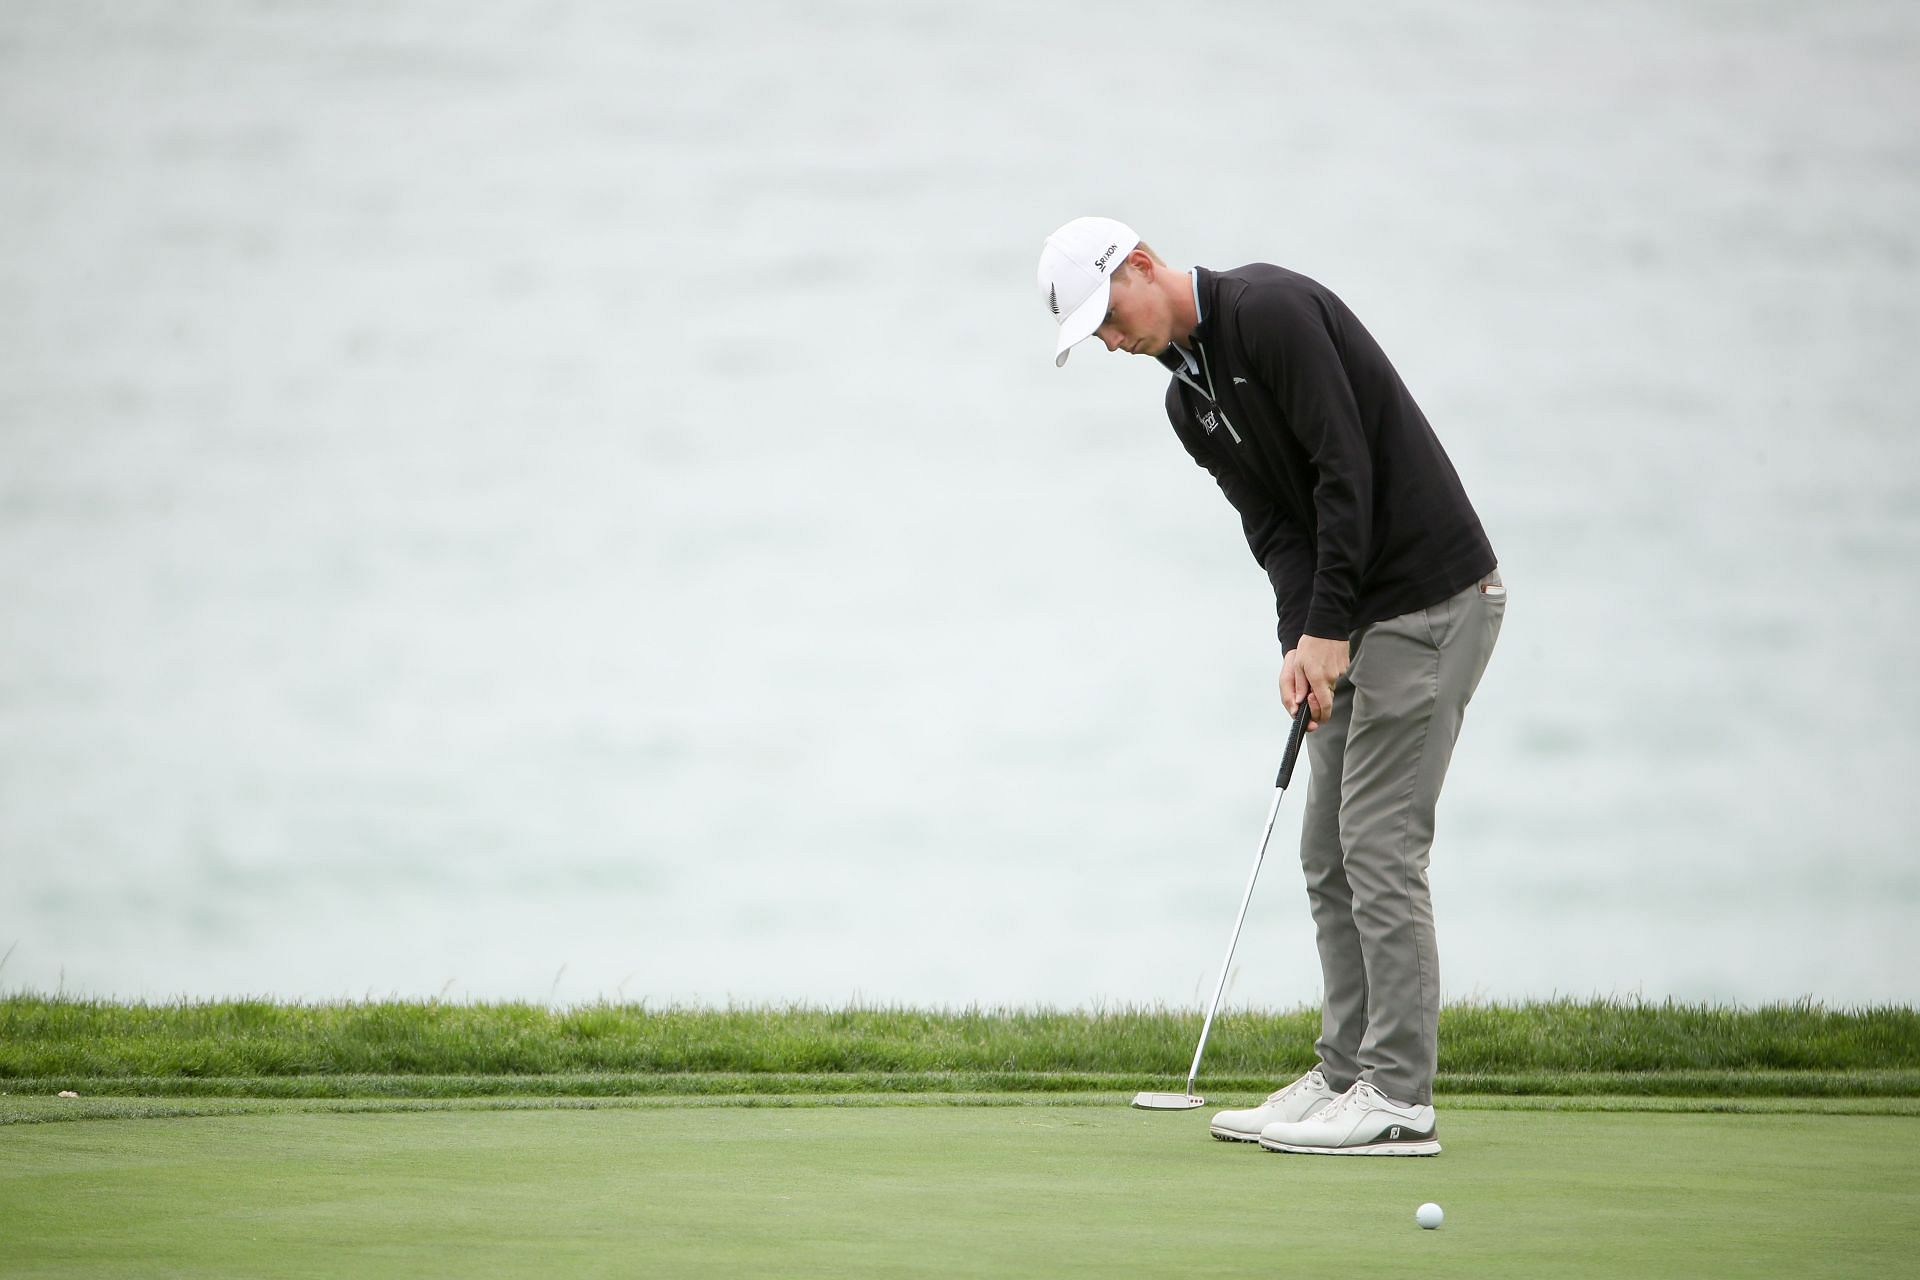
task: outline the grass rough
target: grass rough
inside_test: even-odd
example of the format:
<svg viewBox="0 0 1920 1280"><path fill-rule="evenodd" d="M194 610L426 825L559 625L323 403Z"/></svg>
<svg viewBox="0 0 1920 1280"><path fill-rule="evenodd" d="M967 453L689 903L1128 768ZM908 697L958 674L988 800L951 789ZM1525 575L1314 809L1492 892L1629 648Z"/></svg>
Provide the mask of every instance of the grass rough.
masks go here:
<svg viewBox="0 0 1920 1280"><path fill-rule="evenodd" d="M452 1003L434 1000L294 1003L265 1000L130 1002L25 994L0 997L0 1086L57 1079L121 1081L437 1077L479 1081L507 1077L757 1076L775 1089L777 1077L857 1076L860 1088L925 1089L930 1081L962 1079L983 1090L1124 1087L1184 1077L1200 1017L1194 1009L1164 1007L1087 1010L772 1007L690 1008L601 1003L559 1008L523 1003ZM1920 1068L1920 1013L1904 1005L1832 1009L1807 1001L1754 1008L1613 1000L1561 1001L1516 1004L1454 1004L1442 1010L1440 1074L1450 1086L1484 1092L1538 1093L1556 1077L1631 1076L1652 1087L1741 1093L1727 1082L1740 1075L1834 1092L1913 1091ZM1208 1045L1207 1076L1233 1087L1284 1078L1313 1064L1318 1012L1225 1010Z"/></svg>

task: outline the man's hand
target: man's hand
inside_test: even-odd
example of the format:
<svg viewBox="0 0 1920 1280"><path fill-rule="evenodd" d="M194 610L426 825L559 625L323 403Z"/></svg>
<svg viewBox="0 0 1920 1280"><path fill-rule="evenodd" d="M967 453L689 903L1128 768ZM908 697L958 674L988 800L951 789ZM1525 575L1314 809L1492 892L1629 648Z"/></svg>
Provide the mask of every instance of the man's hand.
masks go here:
<svg viewBox="0 0 1920 1280"><path fill-rule="evenodd" d="M1309 701L1309 731L1317 729L1330 715L1333 698L1333 687L1350 665L1349 641L1303 635L1298 645L1286 653L1280 678L1280 688L1288 715L1294 715L1303 697Z"/></svg>

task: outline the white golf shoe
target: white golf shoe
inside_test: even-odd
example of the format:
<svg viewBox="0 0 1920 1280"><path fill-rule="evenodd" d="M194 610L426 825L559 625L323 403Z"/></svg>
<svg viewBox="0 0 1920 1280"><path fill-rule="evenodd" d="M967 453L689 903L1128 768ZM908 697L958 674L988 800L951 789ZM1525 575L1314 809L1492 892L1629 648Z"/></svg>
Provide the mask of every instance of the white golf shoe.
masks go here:
<svg viewBox="0 0 1920 1280"><path fill-rule="evenodd" d="M1215 1138L1229 1141L1258 1142L1265 1128L1276 1123L1302 1120L1340 1095L1330 1088L1318 1067L1268 1096L1262 1105L1251 1109L1222 1111L1211 1118L1210 1131Z"/></svg>
<svg viewBox="0 0 1920 1280"><path fill-rule="evenodd" d="M1301 1120L1269 1124L1260 1132L1260 1145L1267 1150L1322 1155L1385 1155L1416 1156L1440 1154L1433 1106L1400 1103L1386 1097L1370 1083L1360 1082L1323 1108Z"/></svg>

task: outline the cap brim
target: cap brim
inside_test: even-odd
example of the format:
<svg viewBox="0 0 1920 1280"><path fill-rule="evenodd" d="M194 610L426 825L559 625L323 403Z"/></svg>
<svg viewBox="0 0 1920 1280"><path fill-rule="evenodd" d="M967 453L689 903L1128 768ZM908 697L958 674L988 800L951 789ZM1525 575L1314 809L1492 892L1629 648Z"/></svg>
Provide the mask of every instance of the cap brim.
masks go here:
<svg viewBox="0 0 1920 1280"><path fill-rule="evenodd" d="M1064 365L1073 346L1092 336L1104 321L1110 302L1111 278L1103 278L1093 292L1073 311L1063 318L1060 324L1056 347L1056 368Z"/></svg>

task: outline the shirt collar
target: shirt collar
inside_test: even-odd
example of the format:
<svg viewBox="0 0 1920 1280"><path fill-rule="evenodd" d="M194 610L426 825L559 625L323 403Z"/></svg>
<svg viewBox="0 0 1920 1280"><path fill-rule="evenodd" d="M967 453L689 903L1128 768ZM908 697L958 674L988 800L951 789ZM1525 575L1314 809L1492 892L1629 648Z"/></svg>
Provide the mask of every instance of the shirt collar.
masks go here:
<svg viewBox="0 0 1920 1280"><path fill-rule="evenodd" d="M1205 299L1212 297L1216 290L1215 273L1197 266L1191 272L1195 303L1196 327L1191 339L1196 343L1205 343L1207 336L1207 313L1205 309Z"/></svg>
<svg viewBox="0 0 1920 1280"><path fill-rule="evenodd" d="M1190 376L1199 376L1200 367L1194 355L1185 347L1177 343L1171 348L1179 358L1181 364ZM1193 295L1196 318L1196 334L1203 315L1199 276L1199 269L1195 267L1188 272Z"/></svg>

